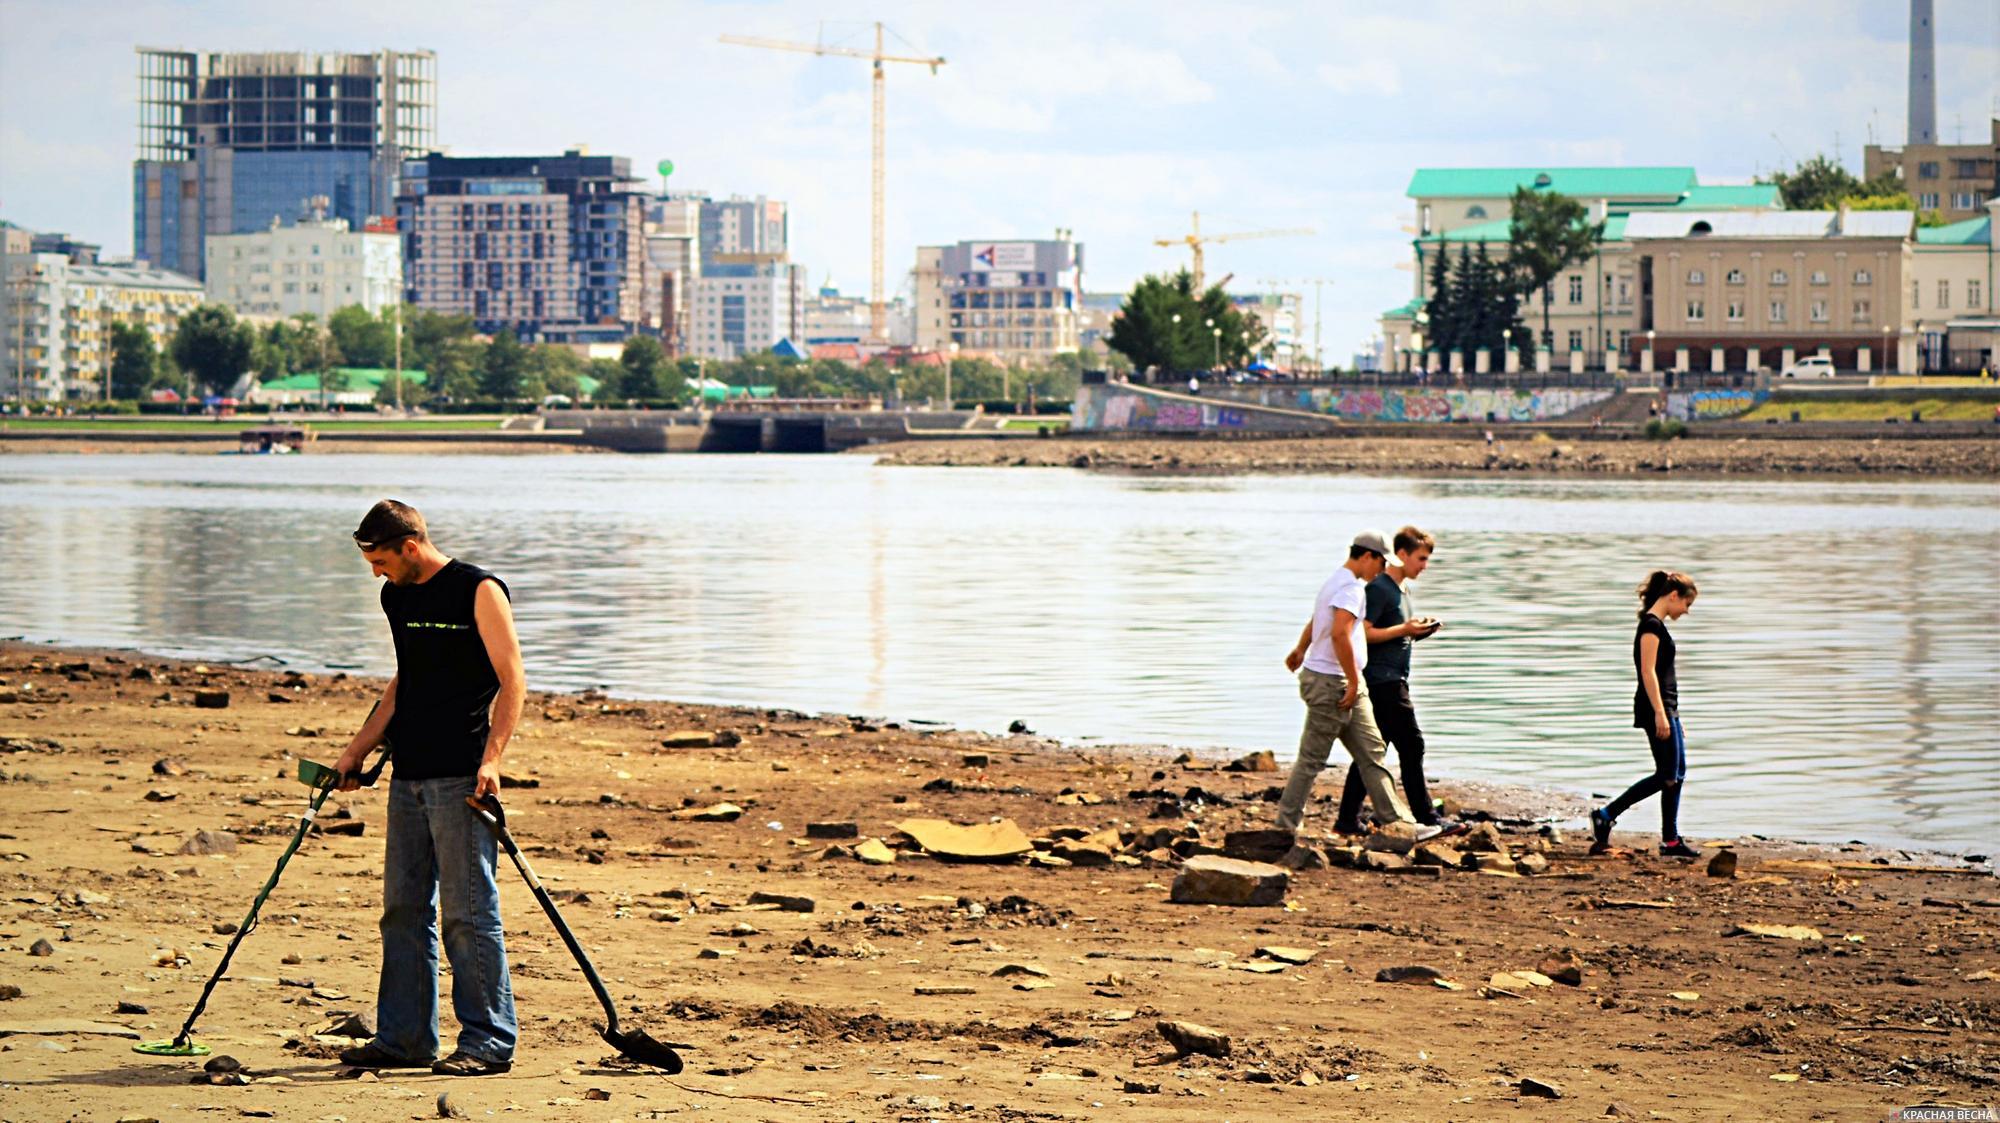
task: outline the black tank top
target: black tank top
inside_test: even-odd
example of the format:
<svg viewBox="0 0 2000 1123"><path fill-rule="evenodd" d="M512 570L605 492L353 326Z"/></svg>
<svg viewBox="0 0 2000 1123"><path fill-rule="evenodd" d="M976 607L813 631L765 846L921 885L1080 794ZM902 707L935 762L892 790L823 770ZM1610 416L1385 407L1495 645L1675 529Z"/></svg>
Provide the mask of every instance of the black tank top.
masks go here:
<svg viewBox="0 0 2000 1123"><path fill-rule="evenodd" d="M511 600L506 585L488 571L452 559L426 582L406 586L384 583L380 601L391 626L398 667L397 693L387 735L393 746L393 777L416 780L475 775L480 764L490 726L490 707L498 691L498 679L477 628L474 613L475 592L482 582L492 579Z"/></svg>
<svg viewBox="0 0 2000 1123"><path fill-rule="evenodd" d="M1655 726L1655 717L1650 699L1645 691L1642 664L1641 639L1651 633L1659 638L1655 666L1662 700L1669 718L1678 717L1678 696L1676 666L1676 644L1663 621L1649 612L1640 617L1633 644L1633 659L1639 678L1635 696L1635 727L1650 730Z"/></svg>

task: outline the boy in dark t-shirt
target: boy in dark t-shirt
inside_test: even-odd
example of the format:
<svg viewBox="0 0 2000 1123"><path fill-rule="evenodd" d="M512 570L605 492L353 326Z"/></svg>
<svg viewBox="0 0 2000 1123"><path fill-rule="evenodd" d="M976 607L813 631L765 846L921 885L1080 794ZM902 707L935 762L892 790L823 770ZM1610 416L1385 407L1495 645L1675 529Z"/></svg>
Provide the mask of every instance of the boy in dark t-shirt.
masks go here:
<svg viewBox="0 0 2000 1123"><path fill-rule="evenodd" d="M1415 715L1409 687L1411 653L1415 641L1432 636L1442 625L1441 621L1416 616L1408 583L1424 573L1435 549L1435 538L1415 526L1405 526L1393 536L1394 562L1367 585L1364 627L1368 650L1364 675L1374 716L1384 739L1396 749L1405 798L1412 815L1420 824L1446 826L1429 794L1424 774L1425 739ZM1336 816L1335 830L1349 834L1364 833L1359 820L1363 791L1357 775L1350 769Z"/></svg>

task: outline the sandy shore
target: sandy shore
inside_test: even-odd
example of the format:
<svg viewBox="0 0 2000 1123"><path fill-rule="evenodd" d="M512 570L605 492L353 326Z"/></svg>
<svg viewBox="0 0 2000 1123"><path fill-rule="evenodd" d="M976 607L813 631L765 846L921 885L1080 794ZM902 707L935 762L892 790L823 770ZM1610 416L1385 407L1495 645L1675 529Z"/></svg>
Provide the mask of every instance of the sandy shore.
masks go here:
<svg viewBox="0 0 2000 1123"><path fill-rule="evenodd" d="M1508 435L1489 448L1483 441L1418 437L1365 437L1253 440L1148 439L1093 440L1086 437L1027 441L925 441L872 448L890 465L1069 467L1115 472L1177 474L1515 472L1597 475L1677 473L1782 476L1807 475L1893 475L1989 478L2000 476L2000 440L1982 438L1889 440L1858 439L1780 440L1750 438L1653 441L1571 440L1538 435Z"/></svg>
<svg viewBox="0 0 2000 1123"><path fill-rule="evenodd" d="M1181 855L1269 822L1275 774L836 716L535 694L508 766L516 831L633 1025L687 1046L688 1071L674 1081L606 1063L597 1005L525 889L507 869L502 892L523 1040L513 1073L472 1082L398 1071L358 1080L331 1059L338 1041L315 1035L345 1010L373 1011L383 791L338 797L334 834L308 839L201 1020L201 1038L248 1068L247 1086L192 1085L201 1062L136 1056L126 1035L171 1037L274 861L304 800L294 758L332 761L378 684L0 644L0 864L8 903L0 956L0 1115L10 1119L430 1119L441 1091L470 1116L557 1120L838 1119L1143 1120L1600 1118L1683 1120L1878 1119L1911 1104L1989 1105L2000 1083L2000 890L1984 867L1923 870L1900 858L1742 842L1733 878L1636 850L1590 860L1577 833L1501 822L1493 864L1545 871L1394 873L1335 867L1299 873L1270 908L1169 903ZM971 825L1002 817L1041 840L1113 831L1065 850L1080 864L959 864L922 853L895 824L924 817ZM1230 1036L1228 1056L1173 1056L1155 1025L1164 1019L1198 1022ZM234 832L234 853L181 853L200 830ZM1376 982L1378 971L1428 966L1451 985ZM894 864L864 865L849 850L871 836L896 849ZM743 811L734 821L694 822L681 812L727 801ZM723 747L664 747L676 733L724 731ZM854 824L858 839L807 838L822 823ZM228 691L227 708L196 708L196 691ZM756 892L777 894L798 911L749 904ZM1733 936L1740 925L1810 927Z"/></svg>

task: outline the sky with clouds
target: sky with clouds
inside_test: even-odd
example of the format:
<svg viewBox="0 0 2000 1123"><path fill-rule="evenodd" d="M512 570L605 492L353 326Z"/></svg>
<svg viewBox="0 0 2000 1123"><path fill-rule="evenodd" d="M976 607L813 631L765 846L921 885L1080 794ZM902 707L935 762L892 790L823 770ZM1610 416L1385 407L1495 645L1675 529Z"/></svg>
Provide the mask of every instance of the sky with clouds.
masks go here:
<svg viewBox="0 0 2000 1123"><path fill-rule="evenodd" d="M1209 276L1233 273L1232 290L1323 277L1325 357L1340 363L1371 335L1376 314L1409 296L1407 181L1418 165L1692 164L1707 182L1741 181L1823 150L1858 168L1866 138L1904 139L1908 5L1900 0L1693 0L1670 6L1581 0L1350 2L1009 2L1001 4L752 2L539 4L438 0L300 5L224 0L116 4L79 0L0 0L0 218L130 251L137 45L213 50L430 48L439 54L439 140L455 154L537 154L576 145L633 158L635 171L672 158L674 187L784 199L792 206L793 258L850 293L867 290L869 80L866 62L723 46L721 33L865 46L870 18L889 24L893 48L949 59L940 72L892 64L888 78L888 277L906 289L916 244L1044 236L1066 226L1085 244L1087 287L1110 291L1185 262L1185 252L1154 246L1199 210L1208 231L1311 227L1316 235L1212 246ZM1936 0L1940 135L1983 139L2000 104L2000 2Z"/></svg>

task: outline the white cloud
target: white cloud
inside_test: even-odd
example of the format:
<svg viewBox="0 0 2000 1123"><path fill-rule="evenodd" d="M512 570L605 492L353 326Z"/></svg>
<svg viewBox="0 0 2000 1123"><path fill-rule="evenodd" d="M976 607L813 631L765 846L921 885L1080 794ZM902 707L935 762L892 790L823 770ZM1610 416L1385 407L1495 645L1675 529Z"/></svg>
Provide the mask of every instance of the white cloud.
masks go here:
<svg viewBox="0 0 2000 1123"><path fill-rule="evenodd" d="M1315 70L1315 76L1320 82L1341 94L1368 94L1391 96L1402 91L1401 71L1393 61L1381 58L1370 58L1357 63L1345 64L1321 63Z"/></svg>

